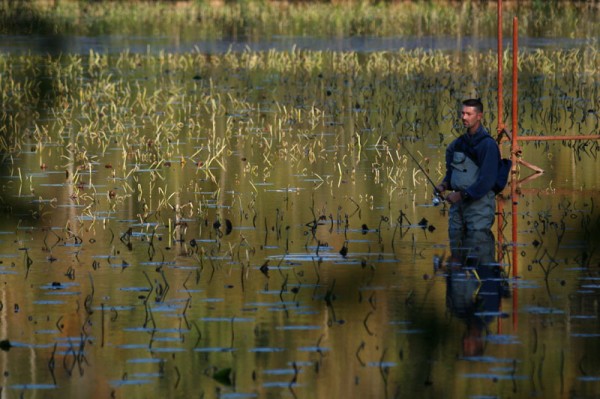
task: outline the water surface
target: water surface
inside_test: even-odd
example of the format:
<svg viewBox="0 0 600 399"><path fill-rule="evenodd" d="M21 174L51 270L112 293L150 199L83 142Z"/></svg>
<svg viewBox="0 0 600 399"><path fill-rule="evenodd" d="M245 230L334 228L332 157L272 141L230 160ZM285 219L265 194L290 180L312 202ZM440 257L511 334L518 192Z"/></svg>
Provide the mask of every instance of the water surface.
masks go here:
<svg viewBox="0 0 600 399"><path fill-rule="evenodd" d="M0 227L0 340L5 340L0 353L2 396L87 397L197 396L235 398L258 397L593 397L599 388L600 364L595 356L599 333L597 252L598 200L597 145L593 143L523 143L524 158L546 172L520 184L511 202L509 190L503 194L507 222L488 241L479 238L451 247L445 207L432 207L432 189L406 151L412 152L435 181L441 178L444 148L460 131L456 118L459 101L467 96L483 96L486 106L486 125L495 130L494 70L472 69L477 77L444 68L413 54L414 69L391 73L377 55L273 53L270 67L260 67L263 55L249 51L214 59L132 54L65 58L38 69L39 58L5 58L0 76L23 83L21 87L9 86L3 112L19 122L7 125L14 141L2 167L2 220ZM598 84L584 67L542 73L526 69L521 76L521 134L598 134ZM517 242L511 243L512 202L517 203ZM52 83L42 100L36 101L42 82ZM523 166L519 179L530 174Z"/></svg>

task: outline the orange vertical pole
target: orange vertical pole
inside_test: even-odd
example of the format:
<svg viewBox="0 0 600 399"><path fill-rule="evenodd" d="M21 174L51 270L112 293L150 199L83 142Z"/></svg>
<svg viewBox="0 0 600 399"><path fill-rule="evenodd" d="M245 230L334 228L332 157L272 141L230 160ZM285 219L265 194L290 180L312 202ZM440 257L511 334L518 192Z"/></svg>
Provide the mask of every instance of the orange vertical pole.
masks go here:
<svg viewBox="0 0 600 399"><path fill-rule="evenodd" d="M516 16L513 20L513 56L512 97L512 135L511 150L512 170L511 189L512 211L512 231L513 253L513 276L516 276L518 271L518 253L516 249L517 237L517 206L516 179L514 175L517 173L518 123L518 21Z"/></svg>
<svg viewBox="0 0 600 399"><path fill-rule="evenodd" d="M497 132L499 136L504 128L503 119L503 43L502 20L502 0L498 0L497 11L498 18L497 25L497 36L498 40L497 45L497 60L498 64L497 83L498 87L497 92L497 114L498 121ZM504 210L504 204L501 198L497 204L497 229L498 251L498 260L499 264L502 264L503 257L502 246L503 240L502 231L502 227L504 224L504 218L503 214Z"/></svg>
<svg viewBox="0 0 600 399"><path fill-rule="evenodd" d="M518 201L517 192L517 180L516 176L517 170L517 151L518 145L517 141L518 131L518 20L515 16L513 19L513 66L512 89L512 130L511 153L512 166L511 175L511 191L512 213L512 259L513 277L516 277L518 273L517 228L518 219L517 214L517 207ZM513 319L513 327L516 332L518 324L518 288L513 289L513 307L512 311Z"/></svg>
<svg viewBox="0 0 600 399"><path fill-rule="evenodd" d="M497 54L498 64L498 70L497 74L498 86L498 99L497 103L498 113L498 125L497 130L499 135L504 128L503 117L504 106L503 108L503 42L502 19L502 0L498 0L498 19L497 23L498 27L497 38L498 36L497 46L498 56Z"/></svg>
<svg viewBox="0 0 600 399"><path fill-rule="evenodd" d="M497 25L497 36L498 40L497 45L497 60L498 64L497 73L497 116L498 120L497 129L498 138L504 128L503 121L503 42L502 19L502 0L498 0L497 9L497 14L498 18ZM502 227L504 224L504 206L503 199L499 199L497 202L497 239L498 243L497 247L498 263L501 267L503 260L503 242ZM501 318L498 318L497 333L502 334L502 325Z"/></svg>

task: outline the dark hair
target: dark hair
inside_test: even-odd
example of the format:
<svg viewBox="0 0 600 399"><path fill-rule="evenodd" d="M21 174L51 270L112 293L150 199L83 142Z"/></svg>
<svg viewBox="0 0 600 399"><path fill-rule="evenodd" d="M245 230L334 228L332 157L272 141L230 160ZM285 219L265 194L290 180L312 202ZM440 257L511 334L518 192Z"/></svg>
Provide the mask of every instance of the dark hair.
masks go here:
<svg viewBox="0 0 600 399"><path fill-rule="evenodd" d="M476 99L469 99L465 100L462 102L463 106L474 107L476 108L478 112L483 113L483 105L481 101L482 100L478 98Z"/></svg>

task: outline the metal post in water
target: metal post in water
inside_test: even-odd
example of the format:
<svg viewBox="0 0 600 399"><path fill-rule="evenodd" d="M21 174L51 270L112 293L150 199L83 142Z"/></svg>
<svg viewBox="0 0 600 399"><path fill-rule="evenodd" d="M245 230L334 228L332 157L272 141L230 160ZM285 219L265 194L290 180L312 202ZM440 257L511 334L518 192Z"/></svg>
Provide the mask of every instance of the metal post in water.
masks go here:
<svg viewBox="0 0 600 399"><path fill-rule="evenodd" d="M518 20L516 16L513 19L513 38L512 89L512 130L511 153L512 166L511 191L512 213L512 234L513 256L513 276L517 276L518 268L517 262L518 260L516 247L517 239L517 225L518 221L517 214L517 192L516 194L517 182L516 176L517 172L517 155L518 145L517 141L518 135L518 52Z"/></svg>
<svg viewBox="0 0 600 399"><path fill-rule="evenodd" d="M518 262L517 239L518 226L517 209L518 202L517 191L517 157L518 145L517 141L518 131L518 41L518 20L516 16L513 19L513 65L512 88L512 129L511 152L512 167L511 174L511 192L512 214L512 265L513 277L516 277L518 272ZM513 328L516 330L518 323L518 291L515 287L513 291Z"/></svg>
<svg viewBox="0 0 600 399"><path fill-rule="evenodd" d="M497 11L498 18L497 25L497 38L498 36L497 48L497 114L498 121L497 132L499 138L504 128L503 117L503 43L502 20L502 0L498 0ZM502 246L503 241L502 237L502 226L504 226L504 218L503 214L504 210L504 204L502 200L497 201L497 222L498 260L499 264L502 264L503 257Z"/></svg>
<svg viewBox="0 0 600 399"><path fill-rule="evenodd" d="M497 133L500 135L504 129L503 114L504 109L503 104L503 42L502 19L502 0L498 0L498 17L497 26L498 30L497 34L498 38L497 45L497 59L498 63L497 74L497 78L498 90L497 94L498 122Z"/></svg>
<svg viewBox="0 0 600 399"><path fill-rule="evenodd" d="M497 9L497 39L498 37L497 46L497 118L498 122L497 129L498 138L500 138L504 129L503 114L503 42L502 19L502 0L498 0ZM504 203L502 199L497 201L497 253L498 263L502 268L503 258L503 236L502 231L504 224ZM497 334L502 334L502 326L501 319L498 318ZM500 140L497 141L500 148Z"/></svg>

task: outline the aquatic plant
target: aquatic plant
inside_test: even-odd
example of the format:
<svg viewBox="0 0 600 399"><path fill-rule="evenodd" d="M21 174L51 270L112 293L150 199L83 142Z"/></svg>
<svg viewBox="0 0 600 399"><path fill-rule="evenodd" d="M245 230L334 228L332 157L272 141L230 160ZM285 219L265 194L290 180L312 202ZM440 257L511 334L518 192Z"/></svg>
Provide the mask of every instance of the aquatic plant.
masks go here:
<svg viewBox="0 0 600 399"><path fill-rule="evenodd" d="M126 179L125 193L146 191L137 182L139 170L149 170L151 192L158 189L157 181L166 181L161 169L173 170L174 163L183 168L194 167L203 178L218 184L217 171L229 169L227 159L236 152L247 160L238 173L265 180L280 170L275 167L279 161L288 161L288 167L303 165L304 160L334 167L313 171L325 183L324 175L336 175L338 185L349 178L356 182L356 166L371 157L366 150L376 149L373 163L377 183L396 182L389 189L391 193L404 186L404 168L398 168L398 145L406 140L417 141L440 132L456 132L455 105L461 98L493 91L495 60L494 54L467 54L466 58L456 58L449 54L419 50L369 54L298 51L288 52L257 52L229 53L220 56L201 54L133 54L103 55L92 52L86 57L73 55L61 57L28 55L0 56L0 86L3 105L1 146L6 158L32 144L39 155L39 166L47 165L48 154L60 145L67 150L59 167L69 170L69 180L77 187L83 173L89 174L88 184L91 188L94 165L105 165L112 178ZM520 102L521 112L544 124L548 129L545 134L576 128L582 134L593 133L598 125L596 109L598 94L594 85L586 84L598 73L600 61L597 50L591 47L576 51L539 51L523 54L519 64L524 84L523 95L526 100ZM539 79L569 81L569 86L555 86L558 97L539 92ZM479 83L464 84L457 76L466 75L466 71L475 72ZM169 194L163 189L159 209L167 205ZM120 159L100 160L116 150L121 154ZM488 109L495 109L494 96L486 99ZM521 134L538 134L523 124ZM288 92L292 81L296 91L292 97ZM490 123L494 123L494 112L489 112ZM421 117L425 109L432 117ZM546 114L532 112L541 108Z"/></svg>

